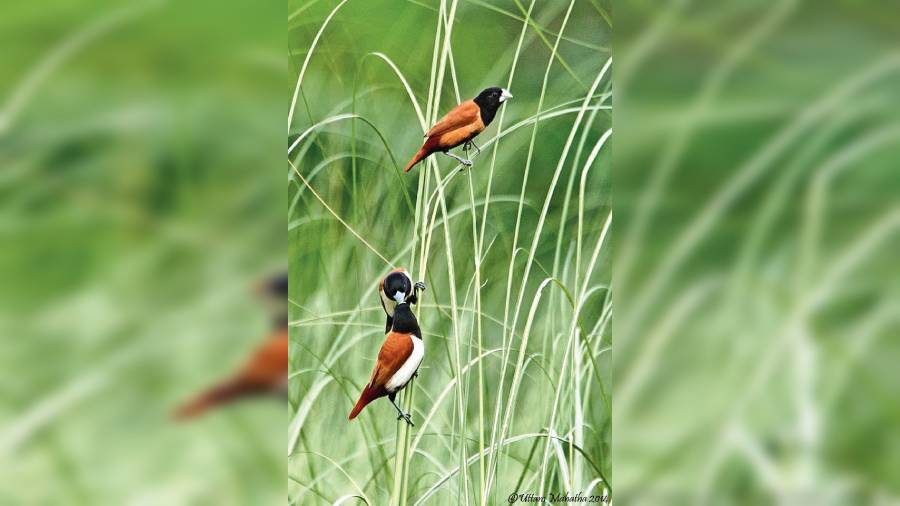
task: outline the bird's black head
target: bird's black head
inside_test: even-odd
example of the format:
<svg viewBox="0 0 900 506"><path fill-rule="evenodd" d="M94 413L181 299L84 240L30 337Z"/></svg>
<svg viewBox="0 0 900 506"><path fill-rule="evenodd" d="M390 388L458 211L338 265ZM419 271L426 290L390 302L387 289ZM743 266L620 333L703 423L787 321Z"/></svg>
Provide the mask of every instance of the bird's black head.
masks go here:
<svg viewBox="0 0 900 506"><path fill-rule="evenodd" d="M384 279L383 288L384 295L389 299L397 301L398 303L405 302L408 297L413 294L413 285L411 280L407 274L403 272L392 272Z"/></svg>
<svg viewBox="0 0 900 506"><path fill-rule="evenodd" d="M481 112L481 119L485 126L489 126L501 104L513 96L506 90L499 87L492 87L484 90L473 100L479 107Z"/></svg>

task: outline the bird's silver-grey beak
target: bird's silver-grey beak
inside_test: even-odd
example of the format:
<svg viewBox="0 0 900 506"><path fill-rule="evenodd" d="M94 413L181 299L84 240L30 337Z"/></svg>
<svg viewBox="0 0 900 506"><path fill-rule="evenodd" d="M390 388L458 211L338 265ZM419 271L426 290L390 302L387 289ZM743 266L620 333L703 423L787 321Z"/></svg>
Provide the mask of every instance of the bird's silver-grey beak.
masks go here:
<svg viewBox="0 0 900 506"><path fill-rule="evenodd" d="M513 98L513 95L507 90L502 88L501 92L501 96L499 100L501 103L511 98Z"/></svg>
<svg viewBox="0 0 900 506"><path fill-rule="evenodd" d="M395 299L398 304L403 303L405 300L405 294L402 292L400 292L399 291L395 293L393 298Z"/></svg>

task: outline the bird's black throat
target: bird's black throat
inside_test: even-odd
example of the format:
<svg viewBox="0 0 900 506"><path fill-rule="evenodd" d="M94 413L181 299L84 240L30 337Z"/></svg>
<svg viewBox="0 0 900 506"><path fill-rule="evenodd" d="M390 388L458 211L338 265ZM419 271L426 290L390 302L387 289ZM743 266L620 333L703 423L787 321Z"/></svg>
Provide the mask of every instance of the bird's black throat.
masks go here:
<svg viewBox="0 0 900 506"><path fill-rule="evenodd" d="M492 87L484 90L473 100L479 108L481 119L486 128L493 120L499 107L504 103L500 99L502 95L502 89L497 87Z"/></svg>
<svg viewBox="0 0 900 506"><path fill-rule="evenodd" d="M480 113L481 119L486 129L493 120L499 107L502 104L490 105L484 105L478 104L480 109Z"/></svg>
<svg viewBox="0 0 900 506"><path fill-rule="evenodd" d="M408 303L401 303L396 306L393 317L392 328L392 332L405 333L411 333L421 338L421 334L417 320Z"/></svg>

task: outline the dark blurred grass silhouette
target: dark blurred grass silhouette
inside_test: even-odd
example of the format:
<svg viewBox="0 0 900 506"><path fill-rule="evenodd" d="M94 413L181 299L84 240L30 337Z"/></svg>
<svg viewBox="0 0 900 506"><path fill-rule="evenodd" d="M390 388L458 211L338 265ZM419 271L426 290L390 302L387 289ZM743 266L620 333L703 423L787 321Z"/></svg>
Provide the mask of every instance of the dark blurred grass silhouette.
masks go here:
<svg viewBox="0 0 900 506"><path fill-rule="evenodd" d="M230 371L259 343L269 325L268 309L253 298L253 282L285 265L285 193L277 156L283 145L285 59L284 8L272 3L166 2L51 2L7 2L0 17L0 310L0 504L263 504L284 501L284 404L277 402L250 402L182 426L170 422L170 411L181 401Z"/></svg>
<svg viewBox="0 0 900 506"><path fill-rule="evenodd" d="M900 283L897 260L900 249L900 100L900 52L897 45L900 23L893 5L871 2L637 2L616 6L614 207L616 212L614 273L615 300L614 453L618 497L628 504L782 504L786 505L895 504L900 500L900 455L897 438Z"/></svg>

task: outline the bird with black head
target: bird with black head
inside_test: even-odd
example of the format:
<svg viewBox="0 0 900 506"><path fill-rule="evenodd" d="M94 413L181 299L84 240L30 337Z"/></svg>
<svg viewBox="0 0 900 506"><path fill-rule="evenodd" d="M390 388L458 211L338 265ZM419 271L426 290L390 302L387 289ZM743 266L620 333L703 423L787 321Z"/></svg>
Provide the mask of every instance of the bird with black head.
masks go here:
<svg viewBox="0 0 900 506"><path fill-rule="evenodd" d="M480 154L480 149L474 142L474 138L483 131L493 120L499 108L509 99L513 97L507 90L499 87L492 87L481 91L477 97L459 104L447 114L425 134L426 140L420 149L405 167L405 172L410 171L414 165L434 153L442 153L453 158L467 167L473 166L471 160L462 158L448 151L462 145L467 157L470 148L474 148Z"/></svg>

